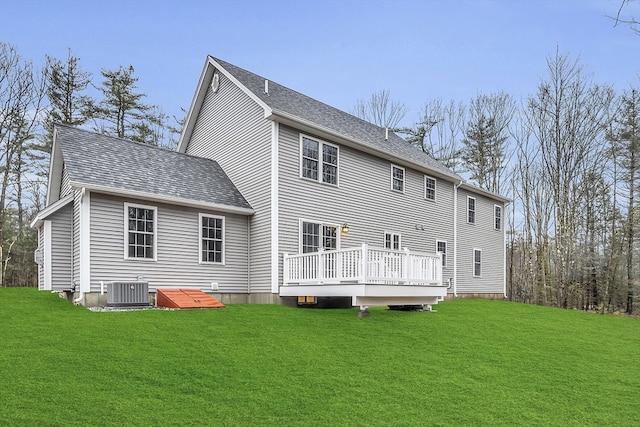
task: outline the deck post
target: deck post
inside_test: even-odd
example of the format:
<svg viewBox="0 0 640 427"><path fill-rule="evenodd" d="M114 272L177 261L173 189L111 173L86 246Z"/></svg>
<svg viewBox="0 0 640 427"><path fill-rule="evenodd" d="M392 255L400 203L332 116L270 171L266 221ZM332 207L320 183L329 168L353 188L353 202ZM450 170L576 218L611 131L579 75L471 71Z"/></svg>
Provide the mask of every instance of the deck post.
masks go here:
<svg viewBox="0 0 640 427"><path fill-rule="evenodd" d="M408 283L412 273L411 259L411 255L409 250L406 246L404 249L403 260L403 281L404 283Z"/></svg>
<svg viewBox="0 0 640 427"><path fill-rule="evenodd" d="M289 282L290 276L289 270L290 266L287 264L289 264L288 253L284 253L283 256L283 285L285 285Z"/></svg>
<svg viewBox="0 0 640 427"><path fill-rule="evenodd" d="M320 248L317 252L317 279L319 284L323 284L324 282L324 273L325 263L324 248Z"/></svg>
<svg viewBox="0 0 640 427"><path fill-rule="evenodd" d="M362 243L361 252L361 257L360 276L358 279L358 283L364 283L366 280L367 275L368 277L367 267L368 251L368 247L367 243Z"/></svg>

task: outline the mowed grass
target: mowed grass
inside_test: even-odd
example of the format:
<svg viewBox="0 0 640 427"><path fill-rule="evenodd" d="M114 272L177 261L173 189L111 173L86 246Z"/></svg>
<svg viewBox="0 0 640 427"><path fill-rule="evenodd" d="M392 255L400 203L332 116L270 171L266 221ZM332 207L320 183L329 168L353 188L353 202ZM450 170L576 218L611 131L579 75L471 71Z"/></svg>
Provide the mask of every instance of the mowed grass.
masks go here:
<svg viewBox="0 0 640 427"><path fill-rule="evenodd" d="M640 418L640 320L496 301L462 300L440 304L433 313L398 312L374 307L369 318L358 318L356 310L311 310L272 305L230 305L221 310L94 312L74 306L54 294L28 289L0 289L0 425L5 426L367 426L553 425L562 426L638 425Z"/></svg>

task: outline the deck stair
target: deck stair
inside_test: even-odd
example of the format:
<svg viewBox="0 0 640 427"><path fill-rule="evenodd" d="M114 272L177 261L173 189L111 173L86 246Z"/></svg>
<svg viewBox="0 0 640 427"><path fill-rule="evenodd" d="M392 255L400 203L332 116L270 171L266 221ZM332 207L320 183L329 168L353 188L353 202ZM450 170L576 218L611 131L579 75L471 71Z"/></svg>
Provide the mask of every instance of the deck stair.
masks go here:
<svg viewBox="0 0 640 427"><path fill-rule="evenodd" d="M216 299L200 290L188 289L158 289L157 292L156 305L159 307L163 307L183 309L206 308L223 308L226 306Z"/></svg>

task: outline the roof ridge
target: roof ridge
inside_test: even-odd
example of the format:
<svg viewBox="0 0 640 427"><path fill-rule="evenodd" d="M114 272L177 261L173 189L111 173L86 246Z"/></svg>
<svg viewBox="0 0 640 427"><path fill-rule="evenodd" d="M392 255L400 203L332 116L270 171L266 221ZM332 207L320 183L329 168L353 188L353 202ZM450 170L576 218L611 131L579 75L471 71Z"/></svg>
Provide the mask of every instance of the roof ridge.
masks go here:
<svg viewBox="0 0 640 427"><path fill-rule="evenodd" d="M387 129L395 134L391 128L383 127L357 116L354 114L340 109L325 102L312 97L290 87L251 71L239 66L235 65L216 57L209 55L213 60L226 67L230 66L252 75L268 81L270 84L274 84L316 103L320 103L329 108L350 116L354 119L383 131ZM396 134L400 139L401 138Z"/></svg>

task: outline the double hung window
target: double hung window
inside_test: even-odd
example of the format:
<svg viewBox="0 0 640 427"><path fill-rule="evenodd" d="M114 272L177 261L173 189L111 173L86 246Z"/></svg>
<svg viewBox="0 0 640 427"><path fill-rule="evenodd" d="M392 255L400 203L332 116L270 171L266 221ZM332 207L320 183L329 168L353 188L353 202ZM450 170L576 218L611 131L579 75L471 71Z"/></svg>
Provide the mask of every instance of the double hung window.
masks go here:
<svg viewBox="0 0 640 427"><path fill-rule="evenodd" d="M204 215L205 214L200 214L200 263L224 263L224 217Z"/></svg>
<svg viewBox="0 0 640 427"><path fill-rule="evenodd" d="M440 240L436 241L436 252L442 254L442 266L446 268L447 258L446 259L447 251L447 245L446 241L438 241Z"/></svg>
<svg viewBox="0 0 640 427"><path fill-rule="evenodd" d="M400 234L385 232L384 241L384 246L386 249L399 250L401 246L401 238Z"/></svg>
<svg viewBox="0 0 640 427"><path fill-rule="evenodd" d="M436 180L433 178L426 176L424 178L424 188L425 193L424 195L425 199L430 200L435 200L436 194Z"/></svg>
<svg viewBox="0 0 640 427"><path fill-rule="evenodd" d="M156 220L157 208L148 206L125 204L126 219L125 258L142 259L155 259L156 249Z"/></svg>
<svg viewBox="0 0 640 427"><path fill-rule="evenodd" d="M467 222L471 224L475 224L476 220L476 199L472 197L468 197L467 200Z"/></svg>
<svg viewBox="0 0 640 427"><path fill-rule="evenodd" d="M320 182L334 185L338 185L338 147L333 145L303 136L301 138L301 177Z"/></svg>
<svg viewBox="0 0 640 427"><path fill-rule="evenodd" d="M498 205L494 205L494 226L495 230L501 230L502 228L502 207Z"/></svg>
<svg viewBox="0 0 640 427"><path fill-rule="evenodd" d="M473 276L475 277L479 277L481 276L482 268L482 251L478 249L474 249L473 252Z"/></svg>
<svg viewBox="0 0 640 427"><path fill-rule="evenodd" d="M391 189L395 191L403 192L404 194L405 188L405 169L401 167L395 165L391 165Z"/></svg>

